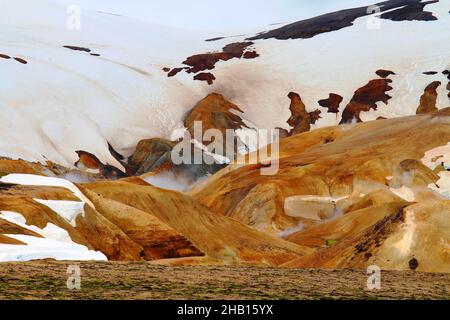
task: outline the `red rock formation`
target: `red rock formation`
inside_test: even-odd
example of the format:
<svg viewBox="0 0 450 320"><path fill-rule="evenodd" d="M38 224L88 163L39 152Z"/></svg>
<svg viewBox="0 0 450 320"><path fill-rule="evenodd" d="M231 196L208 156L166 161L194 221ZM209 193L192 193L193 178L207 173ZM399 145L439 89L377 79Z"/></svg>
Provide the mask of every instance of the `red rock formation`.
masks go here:
<svg viewBox="0 0 450 320"><path fill-rule="evenodd" d="M108 179L114 180L126 177L126 174L119 169L111 165L107 164L103 164L96 156L91 153L84 151L76 151L77 155L79 156L79 160L75 162L75 166L81 169L88 169L99 170L99 173L104 177Z"/></svg>
<svg viewBox="0 0 450 320"><path fill-rule="evenodd" d="M76 152L79 157L79 159L74 165L78 167L83 167L88 169L92 169L97 170L95 169L100 169L102 162L94 155L88 152L83 151L79 150L80 151L76 151Z"/></svg>
<svg viewBox="0 0 450 320"><path fill-rule="evenodd" d="M127 169L127 174L132 175L136 174L140 174L152 171L163 165L166 162L170 161L170 154L173 148L176 144L176 142L160 138L155 138L151 139L145 139L140 141L136 147L135 151L129 159Z"/></svg>
<svg viewBox="0 0 450 320"><path fill-rule="evenodd" d="M245 51L248 47L254 44L253 42L234 42L223 47L221 52L212 52L200 54L196 54L186 58L186 60L182 63L190 67L185 67L175 68L169 72L168 77L173 76L184 69L188 73L197 73L202 71L214 69L217 62L222 61L227 61L235 58L239 59L243 58L248 59L252 59L257 57L260 55L255 51ZM194 75L194 80L207 81L209 85L216 79L212 73L201 73L195 76Z"/></svg>
<svg viewBox="0 0 450 320"><path fill-rule="evenodd" d="M318 102L320 106L328 109L327 112L330 113L338 113L339 111L339 106L343 99L343 97L339 95L334 93L330 93L328 98L326 99L319 100Z"/></svg>
<svg viewBox="0 0 450 320"><path fill-rule="evenodd" d="M304 104L301 99L300 95L294 92L290 92L288 95L291 101L290 107L291 115L287 122L292 128L289 134L294 135L303 132L310 131L310 125L315 123L320 117L321 110L316 110L312 112L308 113Z"/></svg>
<svg viewBox="0 0 450 320"><path fill-rule="evenodd" d="M168 77L172 77L174 76L183 70L183 68L173 68L170 72L169 71L167 75Z"/></svg>
<svg viewBox="0 0 450 320"><path fill-rule="evenodd" d="M437 96L438 94L436 90L441 84L441 82L439 81L435 81L431 83L425 88L425 89L423 94L420 99L420 103L419 106L416 111L416 114L420 114L433 112L438 110L436 106Z"/></svg>
<svg viewBox="0 0 450 320"><path fill-rule="evenodd" d="M246 48L254 44L253 42L237 42L226 45L227 46L223 47L222 52L218 52L199 54L194 55L187 58L187 59L182 63L191 67L187 69L187 73L196 73L202 71L215 69L215 64L219 61L227 61L234 58L241 58L243 55Z"/></svg>
<svg viewBox="0 0 450 320"><path fill-rule="evenodd" d="M194 108L190 110L184 120L184 126L188 129L193 137L194 131L194 121L201 121L203 131L210 129L217 129L224 133L225 133L226 129L231 129L236 130L242 128L247 127L240 116L233 113L232 110L243 112L238 106L225 99L221 94L215 93L211 93L199 102L198 102Z"/></svg>
<svg viewBox="0 0 450 320"><path fill-rule="evenodd" d="M214 80L216 79L214 75L213 74L208 72L208 73L203 72L198 74L193 77L194 80L207 81L208 84L211 85L212 85Z"/></svg>
<svg viewBox="0 0 450 320"><path fill-rule="evenodd" d="M393 89L389 84L393 81L389 79L376 79L370 81L364 86L358 89L355 93L351 100L344 110L342 116L341 123L348 123L354 120L361 123L360 113L369 111L371 109L376 110L377 108L376 103L380 101L386 104L391 97L385 93Z"/></svg>
<svg viewBox="0 0 450 320"><path fill-rule="evenodd" d="M244 53L243 58L246 59L252 59L260 56L259 55L256 51L248 51Z"/></svg>

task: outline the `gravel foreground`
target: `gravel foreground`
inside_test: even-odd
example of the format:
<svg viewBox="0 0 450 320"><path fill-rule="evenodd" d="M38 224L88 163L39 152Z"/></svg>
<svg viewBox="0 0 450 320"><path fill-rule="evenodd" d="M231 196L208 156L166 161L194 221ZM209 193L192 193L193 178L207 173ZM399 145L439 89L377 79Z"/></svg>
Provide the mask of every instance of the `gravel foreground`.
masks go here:
<svg viewBox="0 0 450 320"><path fill-rule="evenodd" d="M197 266L175 267L154 265L146 262L74 262L37 261L22 263L0 263L0 300L21 299L150 299L300 299L450 299L450 274L421 273L406 271L381 271L381 289L372 291L367 290L367 276L365 270L280 269L272 268L225 266ZM68 279L77 268L72 266L78 266L81 273L80 282L80 289L69 289L67 285ZM77 283L70 279L69 284Z"/></svg>

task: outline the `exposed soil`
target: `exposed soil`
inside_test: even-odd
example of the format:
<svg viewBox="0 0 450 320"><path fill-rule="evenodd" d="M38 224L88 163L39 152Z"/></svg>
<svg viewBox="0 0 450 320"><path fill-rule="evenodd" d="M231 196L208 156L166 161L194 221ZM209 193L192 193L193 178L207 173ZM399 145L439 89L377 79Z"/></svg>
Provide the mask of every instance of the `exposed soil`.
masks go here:
<svg viewBox="0 0 450 320"><path fill-rule="evenodd" d="M450 274L421 273L412 271L381 271L381 289L370 291L366 288L367 276L364 270L281 269L250 267L198 267L171 267L132 262L69 262L38 261L23 263L0 263L0 299L450 299ZM79 265L81 272L81 290L70 290L66 287L68 265Z"/></svg>

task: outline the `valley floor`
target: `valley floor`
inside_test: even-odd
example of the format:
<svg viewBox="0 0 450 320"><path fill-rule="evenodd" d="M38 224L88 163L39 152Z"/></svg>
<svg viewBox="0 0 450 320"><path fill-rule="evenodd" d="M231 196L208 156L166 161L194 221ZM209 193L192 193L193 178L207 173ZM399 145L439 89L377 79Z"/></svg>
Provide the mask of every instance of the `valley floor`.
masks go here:
<svg viewBox="0 0 450 320"><path fill-rule="evenodd" d="M0 263L0 299L450 299L450 274L437 274L399 271L381 271L381 289L376 291L367 291L366 286L367 276L364 270L352 270L282 269L253 267L215 266L208 267L204 266L172 267L155 265L145 262L73 262L36 261L23 263ZM67 289L68 265L79 265L81 273L81 290Z"/></svg>

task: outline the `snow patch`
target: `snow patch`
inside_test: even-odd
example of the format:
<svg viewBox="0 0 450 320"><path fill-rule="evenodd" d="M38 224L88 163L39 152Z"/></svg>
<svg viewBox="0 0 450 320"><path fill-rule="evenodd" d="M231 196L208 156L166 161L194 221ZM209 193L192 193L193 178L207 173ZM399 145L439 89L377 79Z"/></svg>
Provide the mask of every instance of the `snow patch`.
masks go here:
<svg viewBox="0 0 450 320"><path fill-rule="evenodd" d="M25 261L39 259L52 258L58 260L107 260L106 256L101 252L90 250L86 247L76 243L71 240L69 233L65 230L51 223L47 223L46 227L41 229L36 226L26 224L26 219L19 213L8 211L1 211L0 218L4 219L21 227L39 234L45 238L40 238L31 236L6 234L6 236L19 240L28 245L16 245L0 244L0 261Z"/></svg>
<svg viewBox="0 0 450 320"><path fill-rule="evenodd" d="M55 200L51 200L33 199L33 200L46 206L57 213L60 216L70 223L74 227L76 227L76 218L80 215L84 216L84 202L76 201Z"/></svg>
<svg viewBox="0 0 450 320"><path fill-rule="evenodd" d="M434 148L430 150L426 151L424 156L421 160L423 164L433 170L438 166L442 165L444 169L437 174L441 178L434 184L429 184L427 187L439 193L446 198L450 199L450 172L444 170L449 170L450 164L450 141L448 144Z"/></svg>
<svg viewBox="0 0 450 320"><path fill-rule="evenodd" d="M89 199L83 195L81 191L72 183L66 180L59 178L28 174L9 174L0 178L0 182L24 185L41 186L52 186L61 187L65 188L69 190L78 198L84 203L86 203L93 208L96 208Z"/></svg>
<svg viewBox="0 0 450 320"><path fill-rule="evenodd" d="M70 260L107 260L106 256L101 252L89 250L87 247L77 244L58 241L53 239L39 238L31 236L23 235L5 234L9 237L26 243L28 245L14 245L0 244L0 261L25 261L41 259Z"/></svg>

